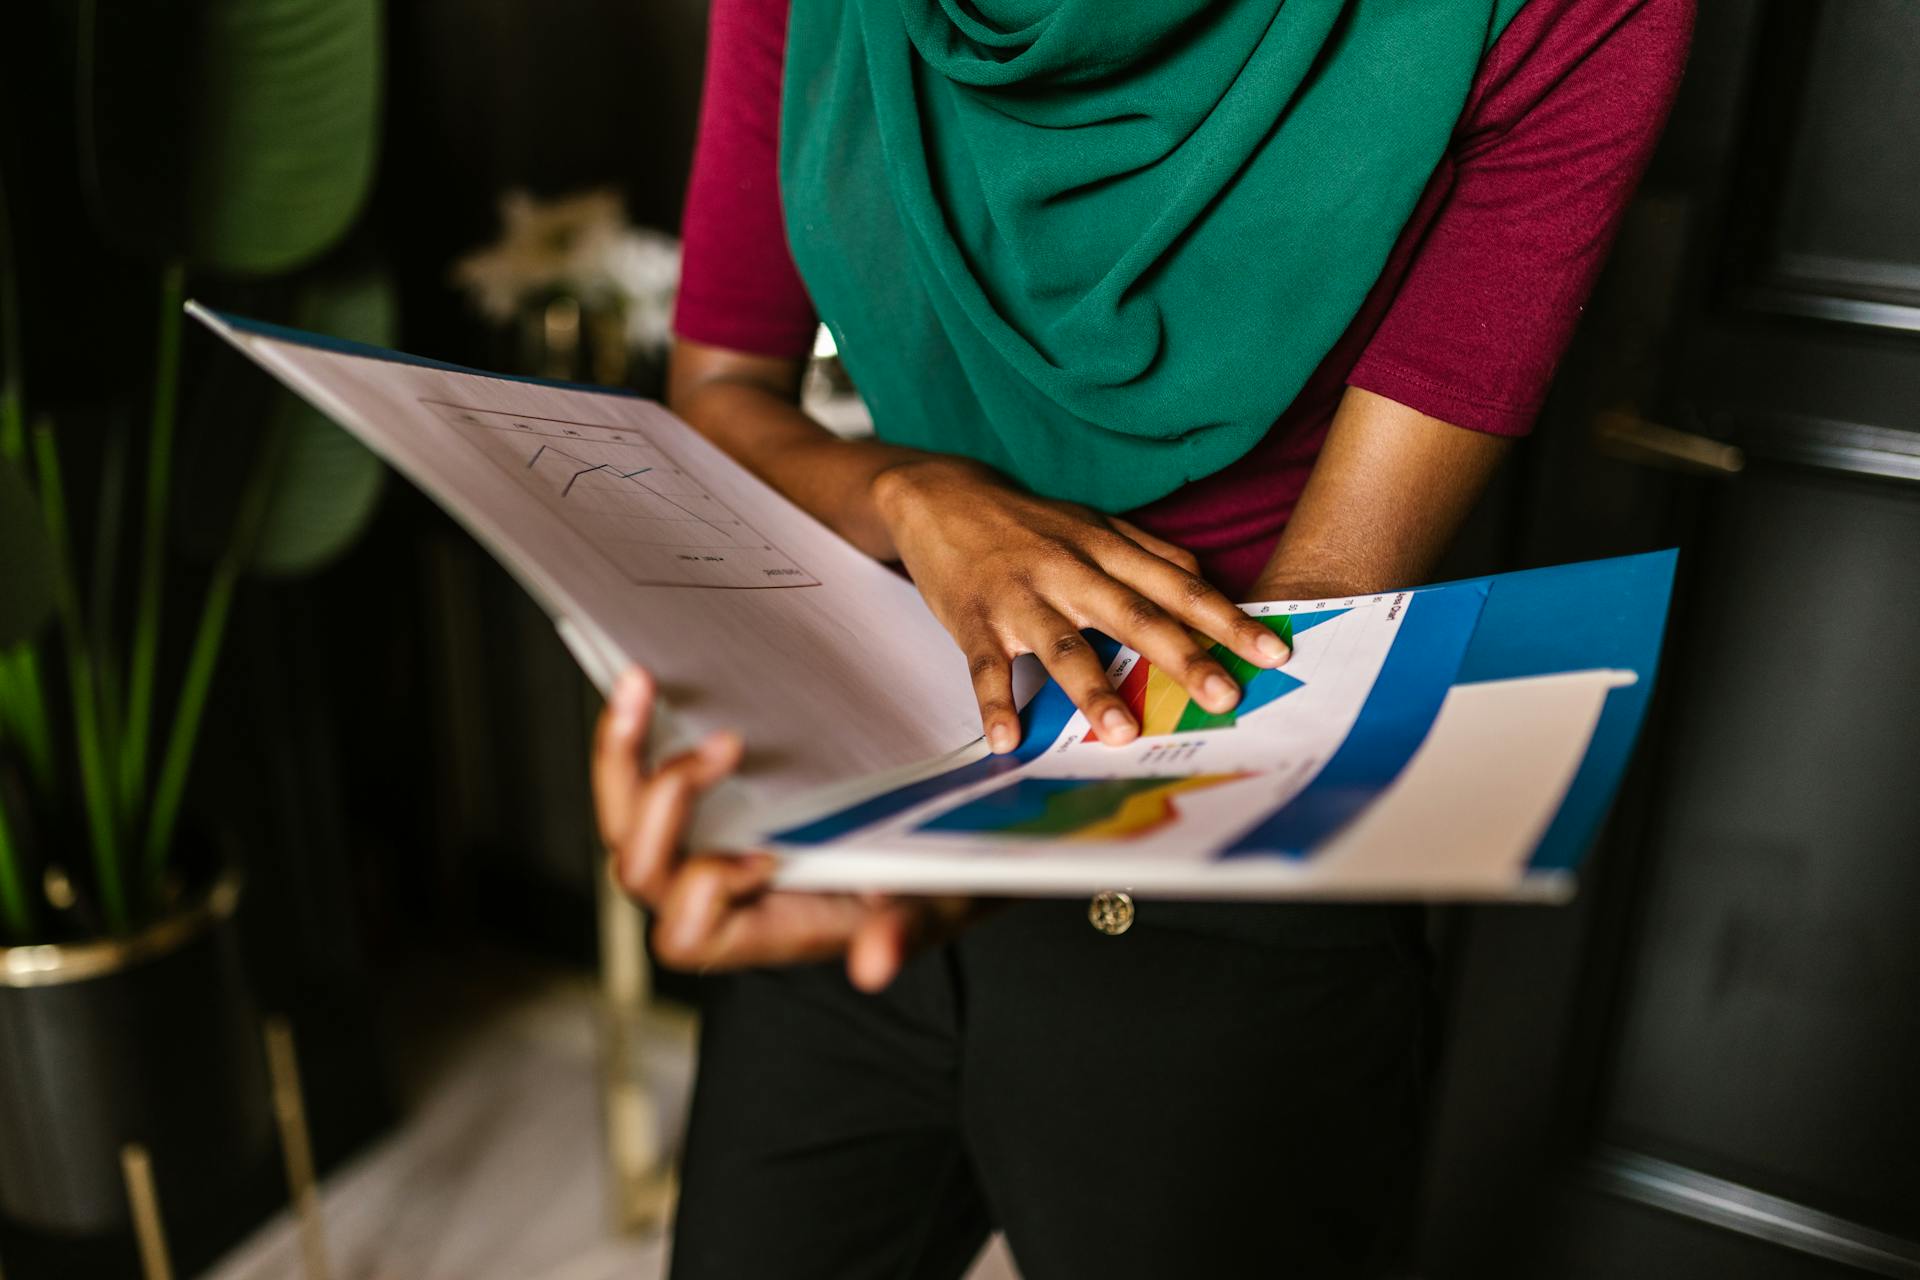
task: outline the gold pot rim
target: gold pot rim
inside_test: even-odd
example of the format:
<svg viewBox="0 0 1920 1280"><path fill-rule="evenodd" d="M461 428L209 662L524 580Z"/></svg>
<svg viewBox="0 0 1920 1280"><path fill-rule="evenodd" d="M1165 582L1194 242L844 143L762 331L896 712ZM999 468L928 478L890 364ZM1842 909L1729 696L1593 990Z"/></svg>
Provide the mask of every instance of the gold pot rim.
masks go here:
<svg viewBox="0 0 1920 1280"><path fill-rule="evenodd" d="M25 988L77 983L127 969L138 963L173 952L232 915L239 899L240 877L230 869L221 873L202 896L186 907L126 937L79 942L0 946L0 988Z"/></svg>

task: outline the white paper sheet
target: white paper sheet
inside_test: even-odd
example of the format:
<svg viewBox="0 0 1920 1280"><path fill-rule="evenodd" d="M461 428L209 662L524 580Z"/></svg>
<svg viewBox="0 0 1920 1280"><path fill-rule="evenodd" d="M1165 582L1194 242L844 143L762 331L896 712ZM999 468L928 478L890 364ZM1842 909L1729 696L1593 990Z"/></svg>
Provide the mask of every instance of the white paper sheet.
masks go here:
<svg viewBox="0 0 1920 1280"><path fill-rule="evenodd" d="M751 752L743 784L719 805L742 822L759 807L818 787L961 748L981 734L977 709L959 651L908 581L846 543L659 407L635 397L490 377L338 352L262 336L198 308L199 318L350 430L435 499L482 541L563 626L563 636L596 682L637 661L655 674L671 717L667 748L722 727L742 732Z"/></svg>

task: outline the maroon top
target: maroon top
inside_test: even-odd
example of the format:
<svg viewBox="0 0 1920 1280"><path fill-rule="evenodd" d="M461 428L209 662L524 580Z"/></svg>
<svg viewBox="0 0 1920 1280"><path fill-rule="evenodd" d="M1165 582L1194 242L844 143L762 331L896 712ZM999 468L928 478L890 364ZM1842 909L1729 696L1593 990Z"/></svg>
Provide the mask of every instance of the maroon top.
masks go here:
<svg viewBox="0 0 1920 1280"><path fill-rule="evenodd" d="M1268 435L1238 462L1127 515L1144 528L1196 552L1208 577L1233 596L1257 578L1310 473L1345 385L1358 386L1457 426L1507 436L1529 430L1630 195L1651 153L1679 79L1692 26L1693 0L1530 0L1502 33L1477 73L1453 139L1374 288L1349 328ZM800 358L810 351L818 321L787 247L778 191L778 129L788 0L714 0L700 126L684 220L684 260L674 330L691 341L768 356Z"/></svg>

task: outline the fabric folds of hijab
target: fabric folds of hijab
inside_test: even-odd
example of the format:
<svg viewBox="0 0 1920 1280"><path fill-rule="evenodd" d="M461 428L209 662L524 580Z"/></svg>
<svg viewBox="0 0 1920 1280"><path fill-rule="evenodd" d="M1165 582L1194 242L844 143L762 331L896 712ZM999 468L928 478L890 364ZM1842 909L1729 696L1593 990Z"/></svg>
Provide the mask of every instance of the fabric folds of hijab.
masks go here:
<svg viewBox="0 0 1920 1280"><path fill-rule="evenodd" d="M1271 428L1357 312L1448 144L1481 58L1522 0L792 0L782 109L781 180L790 243L802 277L887 440L985 461L1038 492L1116 511L1138 506L1238 460Z"/></svg>

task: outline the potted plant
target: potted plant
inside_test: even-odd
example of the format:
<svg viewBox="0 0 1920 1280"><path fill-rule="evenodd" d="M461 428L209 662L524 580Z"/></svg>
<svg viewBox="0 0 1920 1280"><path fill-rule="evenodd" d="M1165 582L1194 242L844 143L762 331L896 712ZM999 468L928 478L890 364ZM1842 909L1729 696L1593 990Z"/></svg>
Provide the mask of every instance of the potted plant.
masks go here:
<svg viewBox="0 0 1920 1280"><path fill-rule="evenodd" d="M39 1241L123 1239L130 1218L119 1153L127 1142L146 1147L168 1217L216 1212L265 1168L273 1147L260 1043L230 925L240 887L203 832L182 821L183 804L236 589L249 572L297 573L330 559L355 538L373 508L383 473L371 455L296 401L282 395L248 422L232 412L247 396L204 397L244 478L225 495L208 492L205 467L182 467L183 406L212 352L184 342L182 306L190 286L341 337L390 342L391 298L380 275L322 264L356 219L373 178L382 28L379 0L186 0L119 6L82 2L14 5L0 22L0 44L46 68L73 103L71 131L51 130L0 154L0 982L0 1220ZM61 305L34 237L76 237L149 295L151 372L136 394L60 384L29 356L85 334L32 341L28 326ZM198 540L210 554L182 599L178 550ZM63 218L61 194L83 192L84 219ZM3 1256L9 1277L23 1274L18 1256ZM98 323L125 327L106 304Z"/></svg>

